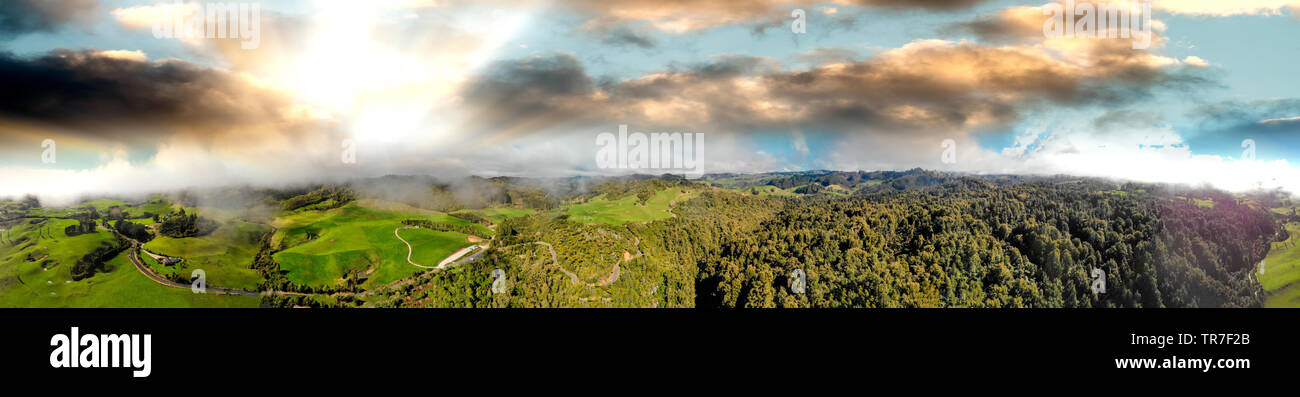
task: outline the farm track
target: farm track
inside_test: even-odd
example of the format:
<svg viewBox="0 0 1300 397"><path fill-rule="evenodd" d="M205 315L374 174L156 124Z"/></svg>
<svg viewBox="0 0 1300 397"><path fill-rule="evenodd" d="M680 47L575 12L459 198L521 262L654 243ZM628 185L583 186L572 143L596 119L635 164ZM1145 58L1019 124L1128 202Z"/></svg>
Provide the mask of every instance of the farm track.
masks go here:
<svg viewBox="0 0 1300 397"><path fill-rule="evenodd" d="M172 281L154 272L152 268L142 263L139 258L139 254L143 252L155 257L160 256L143 249L141 242L121 234L113 228L107 228L117 236L130 242L131 246L128 258L140 272L151 280L161 285L175 288L192 289L191 285ZM268 290L264 291L259 291L220 287L216 286L206 286L207 290L214 291L219 294L250 296L274 295L278 296L291 295L301 296L320 295L326 294L312 294L293 292ZM334 295L349 295L353 293L335 293Z"/></svg>
<svg viewBox="0 0 1300 397"><path fill-rule="evenodd" d="M408 248L408 253L406 259L408 263L414 266L426 269L434 269L439 268L436 266L427 266L418 264L412 261L411 257L413 253L413 248L409 242L400 236L399 231L407 229L413 229L416 227L408 226L399 227L394 230L394 234L396 238L403 242Z"/></svg>

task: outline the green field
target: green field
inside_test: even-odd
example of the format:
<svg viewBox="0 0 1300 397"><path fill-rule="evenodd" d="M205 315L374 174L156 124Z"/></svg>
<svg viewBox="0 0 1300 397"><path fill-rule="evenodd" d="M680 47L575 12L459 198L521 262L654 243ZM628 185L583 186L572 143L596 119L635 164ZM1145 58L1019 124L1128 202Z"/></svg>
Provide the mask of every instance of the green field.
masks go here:
<svg viewBox="0 0 1300 397"><path fill-rule="evenodd" d="M281 269L288 272L286 277L294 283L313 286L336 285L349 270L360 272L373 271L365 285L385 284L411 275L424 269L409 264L406 260L408 249L393 233L402 226L401 221L409 219L425 219L449 224L472 225L466 221L441 213L423 210L417 213L374 208L382 205L371 203L369 207L353 203L340 208L323 211L302 211L283 216L275 221L280 229L274 240L286 248L273 256ZM436 265L442 258L460 248L470 245L466 235L458 233L408 230L402 232L415 249L412 259L422 265ZM486 233L486 228L475 225Z"/></svg>
<svg viewBox="0 0 1300 397"><path fill-rule="evenodd" d="M398 232L412 246L411 261L424 266L435 266L441 261L458 250L474 244L468 242L465 235L459 233L438 231L426 229L405 229Z"/></svg>
<svg viewBox="0 0 1300 397"><path fill-rule="evenodd" d="M567 206L565 213L569 215L571 220L583 223L603 223L613 225L620 225L630 222L648 222L671 217L670 203L683 201L691 197L694 193L683 193L680 189L673 188L661 190L647 200L644 205L638 204L636 195L629 195L616 200L610 200L601 195L590 199L583 203Z"/></svg>
<svg viewBox="0 0 1300 397"><path fill-rule="evenodd" d="M1288 307L1293 308L1300 307L1300 248L1295 247L1300 240L1300 224L1287 224L1287 229L1291 237L1285 242L1274 242L1272 248L1264 261L1264 274L1258 276L1263 287L1268 294L1265 300L1265 307Z"/></svg>
<svg viewBox="0 0 1300 397"><path fill-rule="evenodd" d="M96 233L67 237L62 228L77 222L70 220L48 220L35 224L23 224L3 233L6 241L0 244L0 305L8 307L257 307L259 298L194 294L188 290L162 286L145 277L129 263L126 251L106 263L104 271L83 280L73 281L69 269L83 255L101 244L115 241L111 233L102 229ZM10 245L23 237L29 238L26 242ZM27 261L28 254L33 254L33 261Z"/></svg>
<svg viewBox="0 0 1300 397"><path fill-rule="evenodd" d="M162 236L157 237L145 245L145 249L161 255L184 258L181 263L164 269L160 273L164 275L179 274L188 278L194 269L200 269L204 271L209 284L223 287L256 290L262 280L261 276L249 267L257 251L261 236L270 229L264 225L240 221L232 221L222 225L210 234L205 236L178 239Z"/></svg>

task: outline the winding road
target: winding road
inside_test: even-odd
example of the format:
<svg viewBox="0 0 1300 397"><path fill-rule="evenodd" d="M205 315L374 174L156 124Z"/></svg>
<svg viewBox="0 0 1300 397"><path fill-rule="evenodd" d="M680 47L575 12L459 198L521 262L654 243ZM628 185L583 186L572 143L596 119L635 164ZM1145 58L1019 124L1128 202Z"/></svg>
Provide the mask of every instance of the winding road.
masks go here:
<svg viewBox="0 0 1300 397"><path fill-rule="evenodd" d="M405 229L412 229L417 227L409 226L399 227L394 230L394 234L396 238L403 242L408 248L408 254L406 259L411 265L422 268L429 269L433 269L438 268L435 266L428 266L417 264L412 261L411 256L413 252L413 248L408 241L402 238L398 232Z"/></svg>
<svg viewBox="0 0 1300 397"><path fill-rule="evenodd" d="M139 254L141 249L138 243L132 240L132 246L130 252L129 259L138 270L153 281L166 286L177 288L191 289L192 285L188 284L178 283L167 279L157 274L149 267L143 264L139 259ZM238 289L225 288L216 286L206 286L206 289L221 294L251 296L260 296L264 292ZM274 291L267 291L267 293L274 294L299 294Z"/></svg>
<svg viewBox="0 0 1300 397"><path fill-rule="evenodd" d="M561 272L568 276L573 284L580 284L581 282L577 274L567 270L560 265L558 261L558 257L553 246L549 243L537 241L539 242L522 243L502 248L507 248L520 245L531 244L536 244L546 246L551 254L553 263ZM607 286L618 280L621 271L619 263L616 263L614 269L606 280L596 283L587 283L586 287L602 287ZM638 251L638 257L641 253Z"/></svg>
<svg viewBox="0 0 1300 397"><path fill-rule="evenodd" d="M559 264L557 255L552 245L548 243L544 242L532 242L532 244L536 244L543 245L547 247L552 257L553 263L558 269L569 277L574 285L581 282L576 274L565 269Z"/></svg>
<svg viewBox="0 0 1300 397"><path fill-rule="evenodd" d="M542 245L547 247L552 257L552 262L559 270L570 278L572 283L577 284L581 282L576 274L565 269L559 264L557 255L552 245L548 243L539 241L537 242L531 242L515 244L510 246L502 247L502 249L509 248L521 245L534 244Z"/></svg>
<svg viewBox="0 0 1300 397"><path fill-rule="evenodd" d="M158 274L149 266L143 264L139 257L139 253L143 252L153 257L157 257L161 256L142 249L142 243L137 240L131 238L123 235L113 228L109 227L107 229L111 231L116 235L130 242L131 244L129 259L136 268L143 274L151 280L159 284L170 287L188 289L192 288L191 284L180 283L172 281ZM206 290L215 292L219 294L249 296L256 297L264 294L273 295L297 295L301 296L316 295L294 292L276 291L272 290L266 291L258 291L230 288L226 288L217 286L207 285Z"/></svg>
<svg viewBox="0 0 1300 397"><path fill-rule="evenodd" d="M394 235L408 247L408 254L406 258L409 264L418 267L428 269L441 269L453 266L459 261L460 257L465 255L466 253L475 248L479 248L479 254L488 249L491 244L479 245L475 245L463 248L454 252L442 261L436 266L428 266L418 264L412 261L411 257L413 253L413 247L409 242L400 236L399 231L406 229L420 229L416 226L405 226L394 229ZM477 255L473 255L470 257L477 257Z"/></svg>

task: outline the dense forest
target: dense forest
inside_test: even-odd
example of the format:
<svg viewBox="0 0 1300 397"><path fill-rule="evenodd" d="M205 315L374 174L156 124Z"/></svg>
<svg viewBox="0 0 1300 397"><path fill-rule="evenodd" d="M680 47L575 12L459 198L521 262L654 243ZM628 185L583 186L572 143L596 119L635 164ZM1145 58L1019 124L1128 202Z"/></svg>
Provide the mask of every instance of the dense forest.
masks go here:
<svg viewBox="0 0 1300 397"><path fill-rule="evenodd" d="M209 219L200 217L197 213L188 213L182 209L176 213L170 214L163 218L158 227L158 231L160 235L173 238L183 238L201 236L209 234L219 226L216 222Z"/></svg>
<svg viewBox="0 0 1300 397"><path fill-rule="evenodd" d="M1239 203L1231 196L1218 197L1208 209L1188 199L1162 198L1131 184L1120 191L1089 183L1025 183L1000 187L976 178L966 178L927 190L893 192L866 198L810 197L786 201L785 207L753 229L745 229L720 241L720 254L703 258L697 280L697 306L752 307L1178 307L1259 306L1259 286L1247 276L1281 230L1264 209ZM788 274L802 268L807 276L807 294L791 294L786 287ZM1092 268L1105 272L1106 293L1094 294L1090 290ZM677 226L678 232L688 232L690 227Z"/></svg>

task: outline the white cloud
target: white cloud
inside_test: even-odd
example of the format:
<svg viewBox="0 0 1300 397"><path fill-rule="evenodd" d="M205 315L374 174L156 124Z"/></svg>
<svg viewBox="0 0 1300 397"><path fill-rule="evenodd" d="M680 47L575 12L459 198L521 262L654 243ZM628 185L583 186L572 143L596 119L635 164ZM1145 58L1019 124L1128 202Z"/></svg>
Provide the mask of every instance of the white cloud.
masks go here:
<svg viewBox="0 0 1300 397"><path fill-rule="evenodd" d="M801 129L795 129L791 131L791 147L801 154L805 156L809 155L810 151L803 133Z"/></svg>
<svg viewBox="0 0 1300 397"><path fill-rule="evenodd" d="M1240 15L1281 15L1284 9L1294 9L1300 6L1300 0L1156 0L1152 2L1154 8L1178 14L1221 17Z"/></svg>
<svg viewBox="0 0 1300 397"><path fill-rule="evenodd" d="M110 58L128 60L139 62L143 62L147 61L147 56L142 50L107 50L95 52L96 54L102 56Z"/></svg>
<svg viewBox="0 0 1300 397"><path fill-rule="evenodd" d="M1207 67L1210 65L1209 62L1197 56L1188 56L1181 61L1185 64L1197 67Z"/></svg>
<svg viewBox="0 0 1300 397"><path fill-rule="evenodd" d="M1284 160L1259 161L1215 155L1195 154L1178 133L1167 127L1138 128L1109 132L1099 132L1069 127L1056 126L1053 131L1031 131L1019 138L1013 146L1004 150L1002 155L1016 160L1002 172L1109 177L1144 182L1197 185L1206 184L1230 191L1242 191L1260 187L1268 188L1279 187L1292 192L1300 192L1300 171Z"/></svg>

